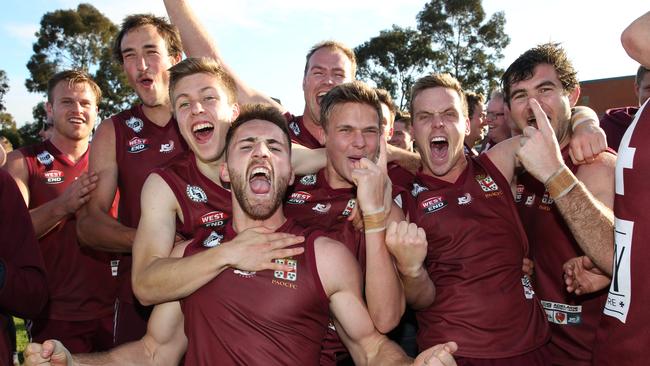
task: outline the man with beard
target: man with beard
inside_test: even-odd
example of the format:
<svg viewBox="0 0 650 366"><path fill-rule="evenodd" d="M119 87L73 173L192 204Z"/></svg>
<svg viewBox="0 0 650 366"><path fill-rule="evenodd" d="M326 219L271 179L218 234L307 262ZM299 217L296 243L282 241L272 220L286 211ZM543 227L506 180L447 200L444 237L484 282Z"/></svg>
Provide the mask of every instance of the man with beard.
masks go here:
<svg viewBox="0 0 650 366"><path fill-rule="evenodd" d="M152 316L150 327L152 334L141 341L128 344L101 355L80 355L73 357L57 342L48 342L44 345L30 344L26 352L27 366L49 361L53 365L74 364L124 364L129 362L144 365L156 362L177 364L184 350L186 363L194 365L236 364L257 365L278 365L282 364L317 365L330 310L357 364L384 365L403 365L412 363L398 347L376 331L361 298L361 275L356 261L343 244L301 227L283 214L281 202L287 186L294 179L290 164L290 140L284 117L274 108L255 105L243 110L229 130L226 139L226 163L221 171L222 179L232 184L233 219L218 234L199 237L188 245L179 245L174 250L177 254L196 255L207 248L234 245L229 239L244 230L262 226L278 231L304 235L303 253L276 261L286 263L292 268L288 271L245 271L235 268L229 269L180 302L168 303L157 307ZM452 342L431 347L414 360L416 365L456 365L450 354L457 346ZM359 179L372 179L372 175L360 175ZM379 222L371 221L367 225L378 226Z"/></svg>
<svg viewBox="0 0 650 366"><path fill-rule="evenodd" d="M112 326L115 283L110 267L111 255L86 248L80 248L77 240L75 215L88 202L90 193L95 189L98 182L96 174L88 172L89 136L96 120L101 93L96 83L85 72L69 70L55 74L48 82L48 100L46 106L48 117L53 123L51 138L42 142L16 150L9 154L6 169L13 177L30 212L34 228L45 263L49 297L49 303L41 313L32 318L31 335L35 340L42 341L54 337L64 339L75 352L89 352L109 349L112 345Z"/></svg>

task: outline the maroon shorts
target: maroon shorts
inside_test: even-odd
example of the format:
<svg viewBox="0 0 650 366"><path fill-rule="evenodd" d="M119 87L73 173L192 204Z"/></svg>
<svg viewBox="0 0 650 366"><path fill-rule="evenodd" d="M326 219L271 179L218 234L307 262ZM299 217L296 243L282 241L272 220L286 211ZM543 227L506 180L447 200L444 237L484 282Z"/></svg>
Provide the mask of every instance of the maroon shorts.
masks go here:
<svg viewBox="0 0 650 366"><path fill-rule="evenodd" d="M533 351L520 355L508 358L494 359L484 359L461 357L454 357L458 366L518 366L522 365L531 366L552 366L550 354L547 346L543 346Z"/></svg>
<svg viewBox="0 0 650 366"><path fill-rule="evenodd" d="M42 343L47 340L52 339L56 339L61 341L71 353L84 353L104 351L111 349L113 346L113 315L110 315L100 319L81 321L69 321L46 319L37 319L32 321L29 330L31 336L35 342Z"/></svg>
<svg viewBox="0 0 650 366"><path fill-rule="evenodd" d="M116 306L115 323L114 346L116 346L133 341L139 340L145 335L147 327L147 322L150 314L153 307L145 307L139 304L134 304L118 300Z"/></svg>

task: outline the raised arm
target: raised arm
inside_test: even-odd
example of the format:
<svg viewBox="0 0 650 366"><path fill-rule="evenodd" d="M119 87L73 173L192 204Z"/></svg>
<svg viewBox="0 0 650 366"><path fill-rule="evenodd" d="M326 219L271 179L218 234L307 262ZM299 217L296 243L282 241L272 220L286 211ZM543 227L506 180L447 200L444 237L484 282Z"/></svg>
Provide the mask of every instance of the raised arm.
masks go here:
<svg viewBox="0 0 650 366"><path fill-rule="evenodd" d="M629 56L647 68L650 68L650 12L649 11L631 23L623 32L621 36L621 42L625 50Z"/></svg>
<svg viewBox="0 0 650 366"><path fill-rule="evenodd" d="M186 0L164 0L165 7L172 23L179 29L184 50L188 57L209 57L219 61L222 65L234 79L237 86L237 99L240 104L251 103L267 103L271 104L279 109L283 113L287 110L281 105L268 96L248 86L224 60L215 42L204 27L200 22Z"/></svg>
<svg viewBox="0 0 650 366"><path fill-rule="evenodd" d="M117 190L118 178L118 168L116 158L115 133L112 119L107 119L102 122L95 133L89 158L89 171L95 173L98 177L97 186L90 196L90 200L77 214L77 232L80 243L95 249L112 252L131 252L136 230L123 225L109 214Z"/></svg>

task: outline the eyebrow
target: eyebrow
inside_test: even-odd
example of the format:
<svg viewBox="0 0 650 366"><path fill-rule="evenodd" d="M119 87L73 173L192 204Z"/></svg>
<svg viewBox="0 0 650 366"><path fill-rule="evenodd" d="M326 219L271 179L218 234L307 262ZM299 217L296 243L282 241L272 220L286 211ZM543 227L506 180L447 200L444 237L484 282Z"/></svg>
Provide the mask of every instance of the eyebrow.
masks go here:
<svg viewBox="0 0 650 366"><path fill-rule="evenodd" d="M121 53L123 54L129 52L135 52L136 47L129 47L127 48L121 49ZM156 49L159 47L155 44L146 44L141 48L148 49Z"/></svg>
<svg viewBox="0 0 650 366"><path fill-rule="evenodd" d="M259 140L260 140L260 138L250 136L252 137L248 137L240 139L237 143L246 143L248 142L253 143ZM285 145L282 142L277 140L273 138L263 140L268 144L275 144L283 146Z"/></svg>
<svg viewBox="0 0 650 366"><path fill-rule="evenodd" d="M175 103L182 97L189 97L189 94L187 93L182 93L177 95L176 95L173 100L173 103ZM198 91L201 93L205 92L207 90L214 90L216 93L216 89L214 87L210 86L207 86L202 88Z"/></svg>

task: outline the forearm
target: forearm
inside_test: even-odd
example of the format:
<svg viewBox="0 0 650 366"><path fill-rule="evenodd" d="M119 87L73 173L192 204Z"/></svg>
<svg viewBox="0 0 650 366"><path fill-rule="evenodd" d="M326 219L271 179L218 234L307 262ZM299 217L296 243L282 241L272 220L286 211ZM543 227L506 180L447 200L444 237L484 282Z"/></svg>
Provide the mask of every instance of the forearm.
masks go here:
<svg viewBox="0 0 650 366"><path fill-rule="evenodd" d="M420 267L415 273L411 274L400 272L400 276L402 281L406 302L413 309L417 310L425 308L431 305L435 298L435 287L428 273L424 267Z"/></svg>
<svg viewBox="0 0 650 366"><path fill-rule="evenodd" d="M293 143L292 148L292 154L291 158L292 162L292 166L296 175L303 175L315 173L326 166L327 160L326 154L324 148L318 149L309 149Z"/></svg>
<svg viewBox="0 0 650 366"><path fill-rule="evenodd" d="M92 248L98 250L110 252L125 253L131 252L136 233L136 229L125 226L120 223L106 212L99 209L86 207L82 208L81 212L77 217L77 230L78 238L81 244Z"/></svg>
<svg viewBox="0 0 650 366"><path fill-rule="evenodd" d="M622 45L629 56L647 68L650 67L650 52L647 51L650 43L650 12L648 12L631 23L624 31L621 36Z"/></svg>
<svg viewBox="0 0 650 366"><path fill-rule="evenodd" d="M421 159L419 154L408 151L391 145L387 145L388 162L395 162L405 169L414 174L418 171L421 166Z"/></svg>
<svg viewBox="0 0 650 366"><path fill-rule="evenodd" d="M372 352L368 354L367 365L388 366L411 365L413 360L406 355L400 346L390 340L387 337L383 336L377 339L376 343Z"/></svg>
<svg viewBox="0 0 650 366"><path fill-rule="evenodd" d="M576 241L588 257L603 271L611 276L614 245L614 219L612 211L592 196L582 183L578 183L564 196L555 199L555 204L567 223Z"/></svg>
<svg viewBox="0 0 650 366"><path fill-rule="evenodd" d="M209 57L220 61L219 53L216 45L208 34L204 27L198 22L196 15L188 5L185 0L163 0L169 17L172 23L177 26L180 32L183 48L187 57Z"/></svg>
<svg viewBox="0 0 650 366"><path fill-rule="evenodd" d="M29 211L34 228L36 238L40 238L46 234L63 219L68 215L63 208L63 204L57 199L54 199Z"/></svg>
<svg viewBox="0 0 650 366"><path fill-rule="evenodd" d="M173 363L169 362L165 363L161 362L155 362L150 351L147 348L145 344L142 340L131 342L112 349L107 352L102 352L86 354L77 354L73 355L73 366L90 366L94 365L115 366L162 365L167 364L172 365Z"/></svg>
<svg viewBox="0 0 650 366"><path fill-rule="evenodd" d="M404 294L399 276L393 262L392 257L388 251L385 244L385 231L365 234L366 244L366 262L365 285L365 295L369 313L377 330L383 333L387 333L397 325L404 311L405 305Z"/></svg>

